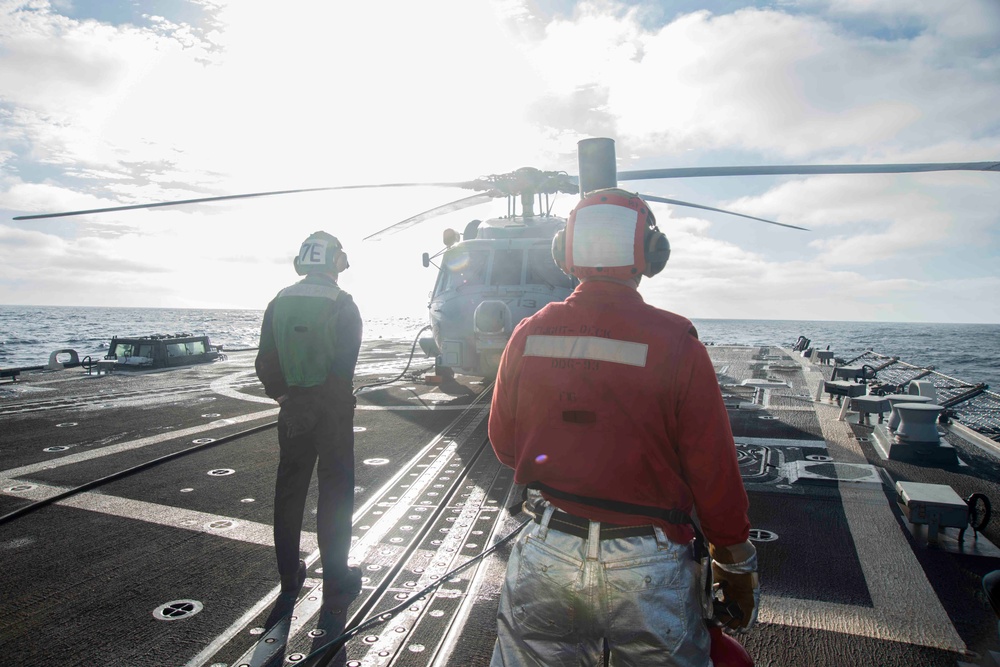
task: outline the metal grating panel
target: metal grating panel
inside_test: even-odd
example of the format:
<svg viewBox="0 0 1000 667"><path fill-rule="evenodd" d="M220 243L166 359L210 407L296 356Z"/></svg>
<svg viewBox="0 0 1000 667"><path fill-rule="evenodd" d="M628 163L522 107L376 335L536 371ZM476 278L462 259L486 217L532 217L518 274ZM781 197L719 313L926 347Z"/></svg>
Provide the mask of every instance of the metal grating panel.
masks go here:
<svg viewBox="0 0 1000 667"><path fill-rule="evenodd" d="M1000 394L988 391L965 402L959 404L951 408L959 422L996 441L1000 442Z"/></svg>
<svg viewBox="0 0 1000 667"><path fill-rule="evenodd" d="M914 379L929 380L934 386L938 395L938 403L946 402L961 396L977 386L940 373L915 366L869 350L853 359L849 364L856 365L867 364L876 368L882 367L878 372L876 378L878 383L900 387ZM1000 394L986 391L977 396L954 405L950 409L960 423L996 441L1000 441Z"/></svg>

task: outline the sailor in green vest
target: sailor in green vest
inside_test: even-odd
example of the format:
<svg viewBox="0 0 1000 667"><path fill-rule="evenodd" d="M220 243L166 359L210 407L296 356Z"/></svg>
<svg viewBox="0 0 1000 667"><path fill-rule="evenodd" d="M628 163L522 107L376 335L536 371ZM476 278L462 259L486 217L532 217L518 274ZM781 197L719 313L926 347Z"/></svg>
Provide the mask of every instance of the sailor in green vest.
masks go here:
<svg viewBox="0 0 1000 667"><path fill-rule="evenodd" d="M306 577L306 563L300 559L300 537L305 506L313 470L318 461L318 485L317 532L322 565L324 604L340 609L361 590L361 573L358 567L347 567L351 539L354 487L353 377L362 338L362 322L359 310L349 294L338 288L338 275L350 266L339 240L321 230L307 237L294 261L296 272L305 278L281 291L268 305L264 315L255 367L267 395L279 402L278 433L280 456L274 497L274 542L282 591L272 616L290 613Z"/></svg>

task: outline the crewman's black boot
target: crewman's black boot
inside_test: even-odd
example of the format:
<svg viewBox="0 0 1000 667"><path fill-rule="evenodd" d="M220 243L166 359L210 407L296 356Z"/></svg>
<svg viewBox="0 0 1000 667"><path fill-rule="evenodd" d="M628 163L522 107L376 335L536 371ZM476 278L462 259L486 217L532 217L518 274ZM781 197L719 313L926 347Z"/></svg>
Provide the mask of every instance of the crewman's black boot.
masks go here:
<svg viewBox="0 0 1000 667"><path fill-rule="evenodd" d="M345 599L350 600L354 599L361 592L362 586L362 575L360 567L348 567L346 576L336 580L324 580L323 591L324 604L328 601L335 601L339 603Z"/></svg>
<svg viewBox="0 0 1000 667"><path fill-rule="evenodd" d="M292 581L282 581L280 596L291 596L293 599L296 598L303 585L306 578L306 574L307 568L304 560L300 560L298 568L295 574L295 579Z"/></svg>
<svg viewBox="0 0 1000 667"><path fill-rule="evenodd" d="M265 627L269 628L282 618L290 614L293 610L299 593L306 579L306 563L300 559L298 568L296 572L294 581L282 581L281 590L273 608L265 622Z"/></svg>

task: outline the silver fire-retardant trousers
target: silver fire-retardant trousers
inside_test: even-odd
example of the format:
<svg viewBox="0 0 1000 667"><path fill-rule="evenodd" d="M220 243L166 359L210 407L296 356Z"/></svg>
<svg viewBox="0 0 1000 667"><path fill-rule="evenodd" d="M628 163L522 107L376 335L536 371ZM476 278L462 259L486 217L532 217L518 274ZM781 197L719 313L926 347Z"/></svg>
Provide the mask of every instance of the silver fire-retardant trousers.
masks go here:
<svg viewBox="0 0 1000 667"><path fill-rule="evenodd" d="M711 667L709 635L702 617L699 568L692 555L692 547L671 542L658 527L654 536L599 540L599 523L591 522L587 540L548 527L554 508L547 503L540 523L532 523L517 540L511 554L500 599L496 642L490 667L596 667L603 664L604 640L610 648L610 666L632 666Z"/></svg>

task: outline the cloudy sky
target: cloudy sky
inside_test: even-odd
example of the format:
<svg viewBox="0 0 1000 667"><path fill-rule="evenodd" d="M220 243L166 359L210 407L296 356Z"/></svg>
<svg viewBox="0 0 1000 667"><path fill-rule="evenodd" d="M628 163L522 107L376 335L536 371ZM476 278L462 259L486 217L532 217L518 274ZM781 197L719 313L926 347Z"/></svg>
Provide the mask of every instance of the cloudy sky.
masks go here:
<svg viewBox="0 0 1000 667"><path fill-rule="evenodd" d="M614 137L621 170L684 166L1000 160L1000 1L844 0L570 2L566 0L386 0L350 3L309 0L0 0L0 304L263 308L275 291L295 279L290 260L307 234L322 228L342 238L353 266L341 279L367 316L424 315L435 273L421 266L420 253L440 250L442 229L507 211L503 202L465 210L371 243L361 237L417 213L470 193L442 188L386 189L299 195L28 222L12 221L16 215L256 191L371 183L461 181L527 166L576 172L576 142L587 137ZM884 321L1000 322L1000 172L865 176L743 177L648 181L622 184L643 192L721 207L810 228L809 233L657 203L653 209L674 250L666 271L640 287L646 301L691 317ZM566 214L575 201L567 194L554 209Z"/></svg>

